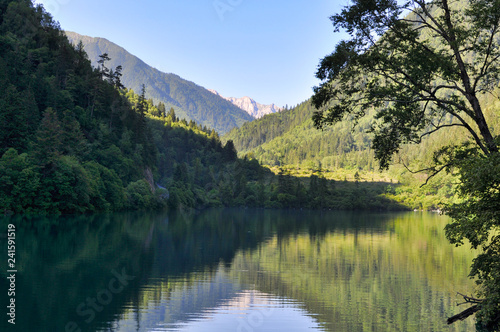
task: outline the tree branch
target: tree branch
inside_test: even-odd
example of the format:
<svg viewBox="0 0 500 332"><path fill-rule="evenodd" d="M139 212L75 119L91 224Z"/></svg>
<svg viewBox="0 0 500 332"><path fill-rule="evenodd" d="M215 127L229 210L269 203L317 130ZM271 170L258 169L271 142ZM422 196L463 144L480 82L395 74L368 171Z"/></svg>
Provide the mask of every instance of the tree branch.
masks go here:
<svg viewBox="0 0 500 332"><path fill-rule="evenodd" d="M461 89L458 85L454 84L456 85L439 85L434 87L433 93L436 93L438 90L443 89L447 89L456 90L463 94L465 97L466 93L465 90Z"/></svg>
<svg viewBox="0 0 500 332"><path fill-rule="evenodd" d="M492 31L490 35L490 37L488 41L488 46L486 54L483 65L480 71L480 75L478 76L474 82L473 86L474 90L475 90L480 79L481 78L485 75L490 64L496 60L497 59L493 59L493 61L489 63L488 62L488 58L490 57L492 50L493 43L495 39L496 29L497 31L498 26L495 26ZM495 57L498 58L498 57L499 56Z"/></svg>
<svg viewBox="0 0 500 332"><path fill-rule="evenodd" d="M423 169L416 171L412 171L402 160L402 163L406 170L413 174L422 173L422 172L431 171L431 170L434 171L431 175L428 176L424 184L423 184L419 187L421 188L428 184L429 180L435 176L447 167L451 165L450 164L442 165L440 168L436 169L436 167L431 167L424 169Z"/></svg>
<svg viewBox="0 0 500 332"><path fill-rule="evenodd" d="M438 30L440 35L447 41L449 42L450 38L446 31L436 19L431 15L426 6L426 5L425 1L415 1L420 7L426 16L427 17L435 24Z"/></svg>
<svg viewBox="0 0 500 332"><path fill-rule="evenodd" d="M421 135L419 138L419 143L421 142L422 138L435 132L445 127L453 127L455 126L464 127L464 125L460 123L454 123L452 124L441 125L435 126L435 128L434 129Z"/></svg>
<svg viewBox="0 0 500 332"><path fill-rule="evenodd" d="M480 299L472 297L470 297L466 295L462 294L458 292L457 293L457 294L463 297L466 302L464 303L472 303L476 304L480 303L484 301L484 299Z"/></svg>
<svg viewBox="0 0 500 332"><path fill-rule="evenodd" d="M447 319L447 321L448 325L449 325L459 320L463 320L480 310L480 304L485 300L471 297L468 296L460 293L456 293L459 295L463 297L465 301L465 302L457 304L457 306L470 303L475 304L456 315L453 316Z"/></svg>
<svg viewBox="0 0 500 332"><path fill-rule="evenodd" d="M476 143L487 156L488 154L488 150L481 141L481 140L478 135L468 123L460 116L455 112L445 105L444 106L442 101L438 101L438 105L441 104L440 106L450 114L456 117L463 125L469 132L473 137ZM470 116L469 112L465 113Z"/></svg>
<svg viewBox="0 0 500 332"><path fill-rule="evenodd" d="M447 324L449 325L459 320L463 320L480 310L480 309L479 305L474 305L456 315L453 316L447 319Z"/></svg>

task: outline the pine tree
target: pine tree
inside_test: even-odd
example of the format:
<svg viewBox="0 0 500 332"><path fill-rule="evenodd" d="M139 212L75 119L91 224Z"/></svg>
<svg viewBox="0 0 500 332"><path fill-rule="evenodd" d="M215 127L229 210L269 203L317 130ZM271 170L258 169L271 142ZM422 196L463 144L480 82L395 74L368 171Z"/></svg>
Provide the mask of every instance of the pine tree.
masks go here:
<svg viewBox="0 0 500 332"><path fill-rule="evenodd" d="M237 157L237 152L234 146L234 144L232 140L228 140L230 141L227 141L223 149L223 157L225 161L236 161Z"/></svg>
<svg viewBox="0 0 500 332"><path fill-rule="evenodd" d="M111 58L109 58L108 53L104 53L104 54L99 55L100 60L96 61L99 65L99 70L101 75L101 79L110 79L111 77L110 69L107 68L105 64L106 62L111 60Z"/></svg>
<svg viewBox="0 0 500 332"><path fill-rule="evenodd" d="M158 106L157 107L160 114L160 117L164 119L166 116L166 111L165 104L163 102L159 102Z"/></svg>
<svg viewBox="0 0 500 332"><path fill-rule="evenodd" d="M53 108L47 108L44 113L42 120L36 134L36 141L33 154L38 163L43 167L54 163L57 158L61 155L61 151L63 146L62 141L62 132L61 123L56 112Z"/></svg>
<svg viewBox="0 0 500 332"><path fill-rule="evenodd" d="M167 120L170 116L171 122L177 122L178 120L178 118L176 116L175 111L173 107L171 107L167 115Z"/></svg>

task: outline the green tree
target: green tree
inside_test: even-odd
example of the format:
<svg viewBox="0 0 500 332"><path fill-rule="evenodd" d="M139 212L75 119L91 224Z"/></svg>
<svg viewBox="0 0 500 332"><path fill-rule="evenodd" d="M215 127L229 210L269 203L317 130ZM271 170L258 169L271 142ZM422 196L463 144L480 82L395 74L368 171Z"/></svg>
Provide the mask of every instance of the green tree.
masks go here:
<svg viewBox="0 0 500 332"><path fill-rule="evenodd" d="M81 130L80 124L77 120L74 113L66 109L63 114L63 118L61 122L61 139L64 143L61 149L64 154L70 154L78 156L82 156L85 154L87 147L87 143L83 134Z"/></svg>
<svg viewBox="0 0 500 332"><path fill-rule="evenodd" d="M237 152L235 147L233 141L229 140L230 141L227 141L223 149L223 157L225 161L236 161L237 157Z"/></svg>
<svg viewBox="0 0 500 332"><path fill-rule="evenodd" d="M19 155L15 149L11 148L4 153L0 160L0 213L8 211L19 213L37 212L37 197L40 186L40 175L34 166L30 162L26 153Z"/></svg>
<svg viewBox="0 0 500 332"><path fill-rule="evenodd" d="M370 109L377 109L377 122L371 127L375 135L373 146L382 167L387 167L391 157L403 143L420 142L421 138L441 129L453 126L463 127L486 155L499 151L489 127L479 100L479 95L496 87L500 74L498 41L499 35L500 6L497 1L463 1L453 4L453 9L447 0L434 3L422 1L409 1L399 5L397 1L376 0L372 1L355 0L353 4L331 18L337 31L342 28L348 31L352 38L339 43L333 53L322 60L315 76L324 81L315 90L313 101L318 110L314 115L315 124L319 128L340 120L348 114L360 119ZM452 121L444 121L447 115L452 117Z"/></svg>
<svg viewBox="0 0 500 332"><path fill-rule="evenodd" d="M339 42L334 52L321 60L316 76L323 82L314 91L313 102L317 109L312 119L318 128L349 118L358 121L370 111L375 110L375 120L371 127L374 137L372 145L381 168L387 168L393 155L406 143L420 143L422 138L446 128L459 127L467 133L474 147L460 147L461 142L456 142L456 146L436 151L433 164L426 171L433 175L442 170L458 170L461 180L460 191L467 204L461 208L455 205L447 208L454 220L448 231L448 238L458 244L469 238L473 247L483 247L483 253L475 260L471 275L483 286L479 292L485 299L475 307L481 311L477 317L478 328L496 329L500 321L500 305L498 299L500 280L500 254L498 250L500 237L486 236L500 227L500 215L477 209L482 205L488 206L498 195L498 182L490 181L480 184L481 178L470 171L473 163L484 167L498 161L499 142L493 135L479 97L497 87L500 73L500 2L496 0L465 0L454 2L447 0L432 1L412 0L404 2L393 0L354 0L352 4L331 18L336 31L343 29L350 35L350 39Z"/></svg>
<svg viewBox="0 0 500 332"><path fill-rule="evenodd" d="M170 119L171 122L177 122L178 120L178 118L176 116L175 111L173 107L171 107L167 115L167 119Z"/></svg>
<svg viewBox="0 0 500 332"><path fill-rule="evenodd" d="M164 103L162 102L161 101L158 105L158 110L160 114L160 117L165 118L166 116L166 108Z"/></svg>
<svg viewBox="0 0 500 332"><path fill-rule="evenodd" d="M472 307L450 319L450 323L456 318L460 319L464 314L471 314L479 310L477 317L477 326L479 331L498 331L500 322L500 236L498 232L500 225L500 153L485 156L477 146L466 146L452 150L449 162L453 164L458 171L459 180L458 193L463 200L458 203L448 205L445 210L454 220L445 227L447 238L456 245L463 245L466 239L473 249L480 249L480 253L473 261L470 275L476 278L477 284L481 286L477 296L481 300L466 298L468 302L475 303Z"/></svg>
<svg viewBox="0 0 500 332"><path fill-rule="evenodd" d="M111 59L108 54L109 53L104 53L98 56L101 59L96 62L99 64L99 69L101 76L102 79L106 78L109 79L111 78L111 71L110 69L106 67L106 62L111 60Z"/></svg>
<svg viewBox="0 0 500 332"><path fill-rule="evenodd" d="M42 120L36 134L36 140L34 154L36 159L42 167L53 163L56 158L61 154L62 146L62 132L61 123L56 112L53 108L47 108L44 113Z"/></svg>

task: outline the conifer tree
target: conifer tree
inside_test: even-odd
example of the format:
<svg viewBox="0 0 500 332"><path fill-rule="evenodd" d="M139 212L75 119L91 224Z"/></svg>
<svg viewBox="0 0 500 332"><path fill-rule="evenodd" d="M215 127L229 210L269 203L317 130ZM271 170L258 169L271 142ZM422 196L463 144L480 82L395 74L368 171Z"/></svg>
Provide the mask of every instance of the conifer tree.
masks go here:
<svg viewBox="0 0 500 332"><path fill-rule="evenodd" d="M62 135L61 123L56 112L53 108L47 108L44 113L42 120L36 134L36 141L34 149L34 154L35 158L42 167L52 164L61 155L62 145Z"/></svg>

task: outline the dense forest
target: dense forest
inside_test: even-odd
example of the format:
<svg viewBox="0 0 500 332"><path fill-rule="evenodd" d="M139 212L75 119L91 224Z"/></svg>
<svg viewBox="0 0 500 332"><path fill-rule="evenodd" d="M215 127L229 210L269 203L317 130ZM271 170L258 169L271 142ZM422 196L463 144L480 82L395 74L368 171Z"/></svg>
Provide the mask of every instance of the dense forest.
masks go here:
<svg viewBox="0 0 500 332"><path fill-rule="evenodd" d="M370 149L371 137L365 133L369 126L369 122L360 123L354 128L350 123L342 123L337 126L320 131L315 128L311 118L315 109L309 99L291 109L285 110L279 113L271 114L252 122L246 123L240 128L234 128L231 132L224 136L222 140L232 140L242 155L249 153L265 165L277 166L286 165L293 165L301 167L348 168L357 168L373 170L377 167Z"/></svg>
<svg viewBox="0 0 500 332"><path fill-rule="evenodd" d="M346 120L317 131L312 120L313 113L316 109L310 99L297 106L244 124L239 128L235 128L230 132L222 137L223 141L232 140L241 157L248 154L254 157L264 165L277 166L293 165L298 167L311 168L321 166L328 169L355 169L369 171L378 170L378 166L371 148L372 137L368 132L374 121L374 110L366 118ZM450 128L451 132L444 133L424 139L420 145L414 144L406 144L398 157L405 158L412 163L422 165L431 160L433 151L437 148L447 145L456 140L463 141L467 139L466 132ZM493 124L492 128L499 128L500 120L494 113L500 105L500 100L492 94L482 96L482 100L486 107L486 114ZM393 163L397 164L399 160L396 158ZM450 117L445 123L452 122Z"/></svg>
<svg viewBox="0 0 500 332"><path fill-rule="evenodd" d="M58 25L41 6L35 6L29 1L0 1L0 89L5 92L0 96L0 178L0 207L5 211L34 213L38 212L63 213L132 208L136 205L134 197L143 195L149 187L144 179L144 172L155 168L156 148L151 142L151 135L139 105L131 105L121 94L121 68L106 69L104 65L99 69L93 69L82 46L72 47Z"/></svg>
<svg viewBox="0 0 500 332"><path fill-rule="evenodd" d="M365 117L360 119L351 118L320 130L315 128L312 117L316 109L310 99L292 108L278 113L267 115L254 121L243 124L240 128L236 128L222 137L222 142L232 140L241 157L245 156L257 159L261 164L276 168L288 169L292 175L303 175L312 174L314 170L322 169L325 177L329 179L354 181L358 180L371 182L376 181L395 182L387 187L387 196L413 209L437 209L444 203L455 199L453 189L456 179L448 174L439 174L433 178L423 187L429 172L411 173L426 168L432 162L435 151L452 143L467 141L468 137L466 131L453 128L424 138L420 144L406 144L393 159L393 163L388 170L380 171L372 147L372 136L368 132L375 119L375 109ZM498 88L495 93L481 96L481 100L485 107L485 112L495 132L500 128L500 118L494 114L500 106L500 100L495 97L500 92ZM444 122L451 123L452 119L448 117Z"/></svg>
<svg viewBox="0 0 500 332"><path fill-rule="evenodd" d="M325 178L320 168L310 178L294 177L285 169L274 173L260 165L255 158L238 158L234 143L229 140L223 145L215 130L178 117L174 109L147 98L144 84L138 93L123 87L123 65L110 66L110 56L105 53L100 55L97 67L93 68L82 44L72 45L65 34L43 7L24 1L0 1L0 88L5 92L0 97L0 210L4 213L41 213L50 214L139 209L184 208L202 208L210 206L235 206L356 209L402 209L387 198L387 185L383 183L364 184L332 181Z"/></svg>

